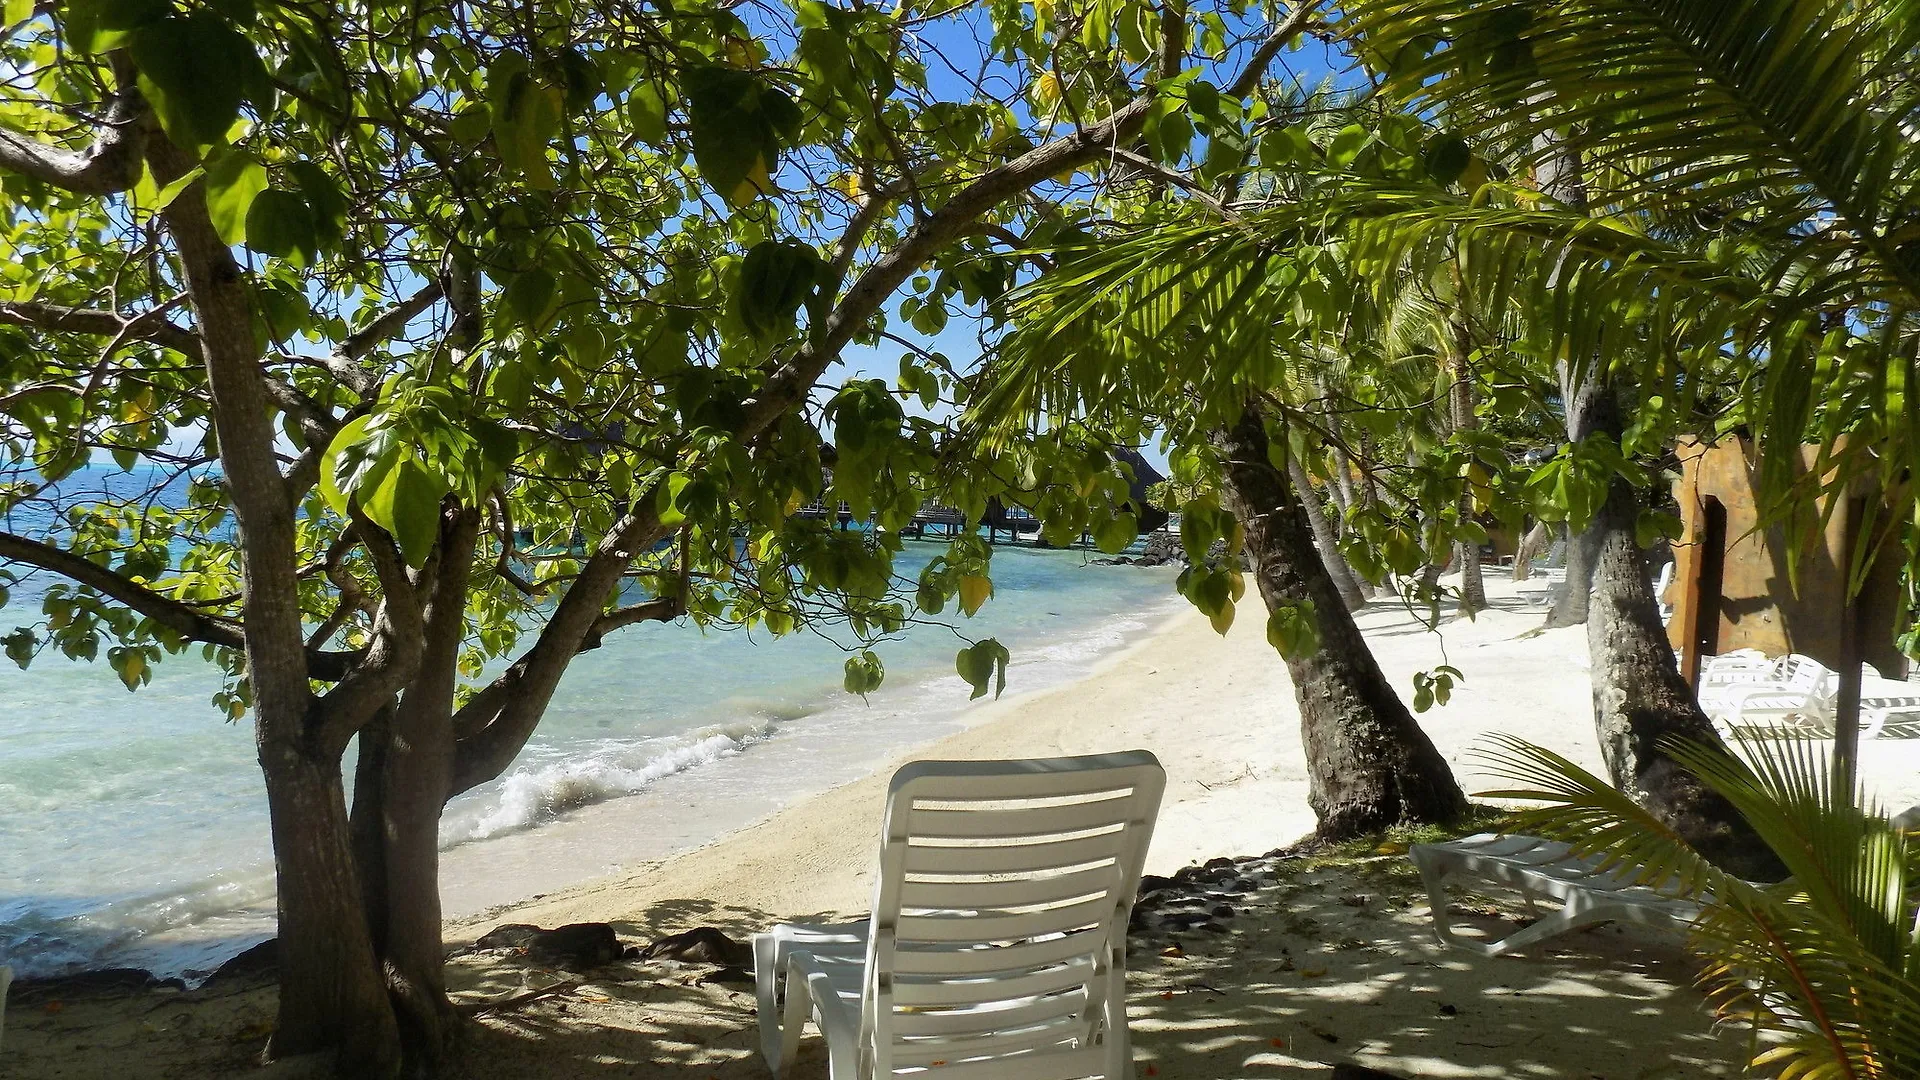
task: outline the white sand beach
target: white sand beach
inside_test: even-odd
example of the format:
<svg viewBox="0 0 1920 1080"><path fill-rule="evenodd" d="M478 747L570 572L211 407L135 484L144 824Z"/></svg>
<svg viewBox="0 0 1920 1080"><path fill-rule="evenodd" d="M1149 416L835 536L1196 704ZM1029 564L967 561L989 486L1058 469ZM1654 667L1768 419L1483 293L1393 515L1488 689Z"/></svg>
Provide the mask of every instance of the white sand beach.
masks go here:
<svg viewBox="0 0 1920 1080"><path fill-rule="evenodd" d="M1402 854L1389 850L1372 859L1326 866L1291 860L1240 899L1230 932L1137 943L1131 979L1136 1053L1143 1075L1174 1078L1323 1076L1340 1060L1419 1077L1641 1078L1739 1075L1746 1048L1742 1032L1715 1030L1678 939L1605 926L1517 956L1486 961L1443 949L1430 937L1427 902ZM977 706L967 731L900 756L971 758L1076 754L1147 747L1165 764L1170 780L1147 871L1162 874L1217 857L1261 855L1312 830L1296 705L1287 675L1250 610L1223 640L1189 611L1075 683ZM485 1014L468 1069L473 1077L760 1077L751 990L695 966L627 961L584 977L536 970L475 953L451 965L460 999L473 1008L554 986L552 993ZM867 907L886 767L688 853L457 922L448 937L465 943L497 923L611 922L628 945L708 924L740 937L777 919L857 914ZM1419 717L1471 793L1490 785L1466 755L1488 732L1519 734L1600 771L1591 725L1584 627L1538 633L1539 608L1493 581L1494 609L1429 632L1406 610L1380 603L1358 616L1388 677L1409 697L1413 672L1449 662L1466 675L1450 702ZM186 993L135 1013L122 1001L15 1002L4 1059L24 1077L99 1076L137 1052L152 1076L224 1075L256 1049L269 998L261 992ZM1866 781L1896 808L1920 803L1920 740L1872 743L1862 762ZM1494 921L1516 917L1516 906L1471 900L1465 912ZM825 1076L824 1059L810 1051L801 1076Z"/></svg>

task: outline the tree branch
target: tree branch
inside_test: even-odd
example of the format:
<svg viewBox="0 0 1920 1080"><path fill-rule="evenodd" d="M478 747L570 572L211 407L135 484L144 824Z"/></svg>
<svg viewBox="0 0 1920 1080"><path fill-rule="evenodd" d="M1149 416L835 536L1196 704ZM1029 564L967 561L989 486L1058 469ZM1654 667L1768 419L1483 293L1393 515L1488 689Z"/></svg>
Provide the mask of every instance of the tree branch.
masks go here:
<svg viewBox="0 0 1920 1080"><path fill-rule="evenodd" d="M200 340L194 332L167 321L164 307L128 317L106 310L73 307L30 301L0 301L0 323L52 331L78 333L145 341L174 350L196 360L201 358Z"/></svg>
<svg viewBox="0 0 1920 1080"><path fill-rule="evenodd" d="M408 324L442 298L443 286L433 281L343 340L337 349L321 362L334 376L364 399L371 397L379 386L378 373L359 363L366 355L402 332Z"/></svg>
<svg viewBox="0 0 1920 1080"><path fill-rule="evenodd" d="M78 151L43 143L26 134L0 127L0 167L74 193L86 195L110 195L130 189L139 182L148 127L146 104L135 86L131 63L116 57L114 66L119 89L108 98L106 112L92 144Z"/></svg>
<svg viewBox="0 0 1920 1080"><path fill-rule="evenodd" d="M912 228L898 246L869 265L804 345L771 375L761 392L743 402L745 415L734 436L750 440L806 400L812 386L906 279L948 244L976 229L978 220L999 204L1065 171L1095 162L1141 130L1153 100L1151 90L1145 91L1101 121L1054 140L977 177ZM631 509L608 533L561 600L533 648L456 714L456 731L470 732L461 742L451 796L504 772L537 724L569 660L592 636L602 617L600 609L636 553L668 534L654 510L653 489L637 496ZM1314 0L1289 16L1262 44L1232 86L1248 93L1281 47L1305 25ZM856 212L836 249L835 262L871 227L876 199Z"/></svg>
<svg viewBox="0 0 1920 1080"><path fill-rule="evenodd" d="M208 614L82 556L17 534L0 532L0 560L37 567L93 589L193 641L236 649L244 648L243 629L238 621ZM314 678L337 682L363 655L357 652L330 652L313 649L305 654Z"/></svg>
<svg viewBox="0 0 1920 1080"><path fill-rule="evenodd" d="M501 775L512 763L539 722L545 708L524 708L516 696L540 659L540 645L546 643L544 639L456 712L453 723L456 735L454 772L447 799ZM662 597L602 613L581 640L577 653L599 648L605 635L616 629L647 621L671 621L684 611L679 597Z"/></svg>

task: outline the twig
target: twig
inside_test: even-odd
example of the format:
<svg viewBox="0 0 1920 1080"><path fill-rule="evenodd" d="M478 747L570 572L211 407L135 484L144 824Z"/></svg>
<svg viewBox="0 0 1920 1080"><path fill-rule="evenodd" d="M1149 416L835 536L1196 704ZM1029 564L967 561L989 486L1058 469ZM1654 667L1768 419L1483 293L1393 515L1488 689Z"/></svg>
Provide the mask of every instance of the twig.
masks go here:
<svg viewBox="0 0 1920 1080"><path fill-rule="evenodd" d="M559 982L503 1000L482 1005L472 1009L469 1015L476 1018L482 1015L517 1007L542 998L569 992L583 985L580 980Z"/></svg>

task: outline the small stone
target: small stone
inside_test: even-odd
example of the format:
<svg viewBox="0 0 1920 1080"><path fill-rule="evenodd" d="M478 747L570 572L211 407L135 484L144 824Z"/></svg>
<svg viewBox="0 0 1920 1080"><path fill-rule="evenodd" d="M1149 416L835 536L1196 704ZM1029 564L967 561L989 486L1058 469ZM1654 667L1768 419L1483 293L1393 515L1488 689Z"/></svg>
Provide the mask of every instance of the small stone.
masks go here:
<svg viewBox="0 0 1920 1080"><path fill-rule="evenodd" d="M1448 1003L1442 1003L1438 1005L1438 1011L1441 1015L1450 1017L1457 1015L1458 1011L1455 1005Z"/></svg>
<svg viewBox="0 0 1920 1080"><path fill-rule="evenodd" d="M1235 910L1231 905L1224 903L1220 903L1210 909L1210 913L1214 918L1221 919L1231 919L1235 917Z"/></svg>

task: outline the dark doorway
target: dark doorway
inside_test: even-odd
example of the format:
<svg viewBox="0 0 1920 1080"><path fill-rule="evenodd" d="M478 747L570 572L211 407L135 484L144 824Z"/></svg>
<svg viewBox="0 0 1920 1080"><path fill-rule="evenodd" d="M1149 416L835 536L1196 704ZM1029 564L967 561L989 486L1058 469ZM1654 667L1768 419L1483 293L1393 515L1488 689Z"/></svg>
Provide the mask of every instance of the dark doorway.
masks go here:
<svg viewBox="0 0 1920 1080"><path fill-rule="evenodd" d="M1697 562L1697 604L1693 630L1696 657L1718 655L1721 620L1722 593L1727 537L1727 512L1717 497L1705 496L1703 506L1700 556Z"/></svg>

